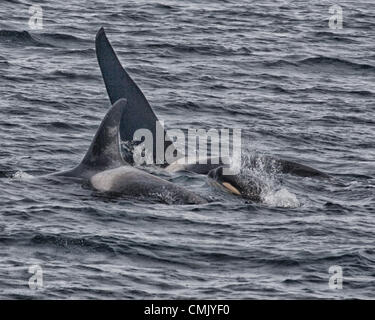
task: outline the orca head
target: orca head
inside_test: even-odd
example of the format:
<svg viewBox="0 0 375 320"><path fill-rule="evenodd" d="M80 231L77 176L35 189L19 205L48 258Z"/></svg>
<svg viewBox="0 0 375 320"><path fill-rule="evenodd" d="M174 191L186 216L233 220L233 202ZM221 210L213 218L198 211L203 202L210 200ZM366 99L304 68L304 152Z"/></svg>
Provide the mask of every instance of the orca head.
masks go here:
<svg viewBox="0 0 375 320"><path fill-rule="evenodd" d="M241 187L238 183L236 175L232 175L224 174L224 170L223 166L221 166L216 168L209 171L208 176L210 178L214 180L226 189L232 193L238 195L242 195L241 191Z"/></svg>
<svg viewBox="0 0 375 320"><path fill-rule="evenodd" d="M259 178L255 177L243 177L239 174L224 174L224 168L225 167L221 166L212 170L208 173L208 177L212 179L217 182L220 186L224 188L228 191L233 194L238 195L246 199L256 202L261 202L262 182Z"/></svg>

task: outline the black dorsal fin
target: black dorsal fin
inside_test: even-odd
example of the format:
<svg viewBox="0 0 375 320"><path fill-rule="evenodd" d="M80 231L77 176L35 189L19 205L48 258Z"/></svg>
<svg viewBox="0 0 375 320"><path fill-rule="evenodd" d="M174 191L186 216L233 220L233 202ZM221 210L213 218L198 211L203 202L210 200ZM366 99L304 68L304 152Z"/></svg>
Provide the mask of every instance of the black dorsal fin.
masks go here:
<svg viewBox="0 0 375 320"><path fill-rule="evenodd" d="M154 141L153 158L155 163L160 163L160 160L156 158L156 141L157 137L156 130L156 126L159 121L141 90L131 78L122 66L118 58L106 36L104 29L102 27L98 32L96 38L96 52L98 61L106 88L111 102L112 103L124 97L132 107L125 111L122 116L122 120L120 126L120 133L122 141L133 141L134 133L139 129L147 129L152 132ZM165 149L173 143L165 140L164 145Z"/></svg>
<svg viewBox="0 0 375 320"><path fill-rule="evenodd" d="M120 99L111 107L102 121L86 154L78 168L83 171L93 172L118 167L126 164L122 157L120 149L119 128L120 120L127 104L127 99Z"/></svg>

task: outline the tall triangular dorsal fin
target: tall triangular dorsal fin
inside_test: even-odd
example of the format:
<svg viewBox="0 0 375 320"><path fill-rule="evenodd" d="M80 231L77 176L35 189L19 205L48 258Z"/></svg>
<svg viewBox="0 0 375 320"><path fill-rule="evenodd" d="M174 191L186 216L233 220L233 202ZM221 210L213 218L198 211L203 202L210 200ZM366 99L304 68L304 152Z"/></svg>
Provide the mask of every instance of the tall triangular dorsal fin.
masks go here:
<svg viewBox="0 0 375 320"><path fill-rule="evenodd" d="M120 99L111 107L102 121L85 156L79 166L79 169L84 172L91 172L100 171L111 168L115 168L126 164L122 157L120 149L119 128L120 120L127 104L127 99Z"/></svg>
<svg viewBox="0 0 375 320"><path fill-rule="evenodd" d="M155 163L159 163L156 153L156 138L157 140L156 128L159 121L144 95L122 66L118 58L106 36L104 29L101 27L96 36L96 52L98 61L106 88L111 102L113 103L121 98L126 98L132 108L127 109L123 114L120 126L120 133L122 141L133 141L134 133L139 129L147 129L151 131L154 140L153 157ZM164 145L165 151L173 142L165 140Z"/></svg>

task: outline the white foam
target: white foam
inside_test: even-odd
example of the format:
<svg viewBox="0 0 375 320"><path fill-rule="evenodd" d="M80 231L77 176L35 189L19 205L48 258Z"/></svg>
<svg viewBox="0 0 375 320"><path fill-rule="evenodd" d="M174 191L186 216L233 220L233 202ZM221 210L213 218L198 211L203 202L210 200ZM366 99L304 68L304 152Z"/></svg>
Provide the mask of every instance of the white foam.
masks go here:
<svg viewBox="0 0 375 320"><path fill-rule="evenodd" d="M276 207L291 208L295 208L300 206L300 203L297 198L296 195L290 192L285 188L283 188L279 190L275 192L276 191L270 191L263 196L263 202L268 205Z"/></svg>
<svg viewBox="0 0 375 320"><path fill-rule="evenodd" d="M29 180L34 178L34 176L24 172L21 170L16 172L15 172L10 179L15 180L23 181L24 180Z"/></svg>

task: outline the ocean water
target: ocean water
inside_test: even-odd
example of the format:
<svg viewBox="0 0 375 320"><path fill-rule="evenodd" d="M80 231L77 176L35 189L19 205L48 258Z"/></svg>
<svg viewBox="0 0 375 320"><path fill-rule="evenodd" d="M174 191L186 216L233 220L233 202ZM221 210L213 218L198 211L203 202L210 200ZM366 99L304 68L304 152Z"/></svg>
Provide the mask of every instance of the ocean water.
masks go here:
<svg viewBox="0 0 375 320"><path fill-rule="evenodd" d="M29 8L35 1L4 0L0 6L0 299L154 299L158 298L293 299L375 299L375 293L375 143L375 13L372 1L339 1L343 12L343 29L329 28L331 1L244 1L224 0L202 1L152 0L104 1L38 1L43 10L43 30L32 30L29 25ZM212 188L206 177L183 173L170 175L153 168L154 173L212 199L208 205L176 205L122 197L107 197L72 181L44 181L36 176L73 167L80 161L110 104L95 56L94 36L102 25L105 29L122 63L142 90L167 128L242 128L243 170L249 169L246 160L254 154L272 155L306 164L330 174L332 179L303 178L255 169L266 185L262 203L252 203ZM331 266L340 266L343 277L343 289L331 289L329 283ZM35 265L42 271L43 284L35 290L29 286L29 268Z"/></svg>

